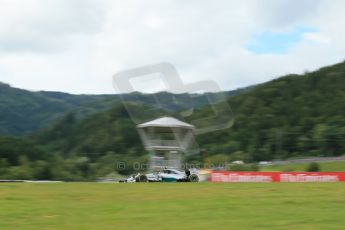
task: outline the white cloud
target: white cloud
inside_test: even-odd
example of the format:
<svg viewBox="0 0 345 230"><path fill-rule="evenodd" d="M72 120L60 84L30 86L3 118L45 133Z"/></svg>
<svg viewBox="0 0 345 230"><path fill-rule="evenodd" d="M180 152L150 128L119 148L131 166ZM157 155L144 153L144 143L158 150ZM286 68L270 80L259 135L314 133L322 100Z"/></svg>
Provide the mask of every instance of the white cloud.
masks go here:
<svg viewBox="0 0 345 230"><path fill-rule="evenodd" d="M64 0L0 0L0 80L23 88L67 91L78 93L112 93L111 77L114 73L122 70L159 62L169 62L175 65L184 81L188 83L208 79L216 80L223 89L231 89L265 81L281 75L293 72L300 73L343 60L345 55L345 32L341 29L345 23L343 13L345 6L343 1L308 0L296 1L281 0L229 1L225 0L214 2L204 0L200 1L164 1L152 0L146 1L132 0L128 1ZM292 29L299 26L314 28L315 32L306 33L301 41L290 48L287 54L281 55L254 54L247 51L244 46L252 39L254 34L266 31L279 31Z"/></svg>
<svg viewBox="0 0 345 230"><path fill-rule="evenodd" d="M326 36L320 33L315 32L311 32L309 33L305 33L304 35L304 39L320 43L330 43L330 39Z"/></svg>
<svg viewBox="0 0 345 230"><path fill-rule="evenodd" d="M298 2L289 0L256 0L249 4L251 13L253 17L258 24L263 26L264 28L279 31L290 29L295 26L299 26L301 22L305 22L314 17L320 13L322 9L321 5L322 5L323 0L299 0Z"/></svg>
<svg viewBox="0 0 345 230"><path fill-rule="evenodd" d="M47 1L29 0L24 1L18 0L0 0L0 34L0 51L5 52L25 51L34 52L58 52L70 47L69 46L74 39L74 35L89 35L100 31L103 21L104 7L100 4L88 0L84 1L52 0Z"/></svg>

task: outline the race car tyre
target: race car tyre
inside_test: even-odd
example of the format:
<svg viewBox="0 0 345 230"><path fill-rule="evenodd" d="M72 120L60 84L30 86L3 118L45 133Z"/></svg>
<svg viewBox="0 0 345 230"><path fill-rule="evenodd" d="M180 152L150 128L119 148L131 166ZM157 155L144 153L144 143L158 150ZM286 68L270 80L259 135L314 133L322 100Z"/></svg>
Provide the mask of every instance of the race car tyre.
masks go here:
<svg viewBox="0 0 345 230"><path fill-rule="evenodd" d="M198 175L194 174L193 174L189 176L188 179L189 182L199 182L199 178Z"/></svg>

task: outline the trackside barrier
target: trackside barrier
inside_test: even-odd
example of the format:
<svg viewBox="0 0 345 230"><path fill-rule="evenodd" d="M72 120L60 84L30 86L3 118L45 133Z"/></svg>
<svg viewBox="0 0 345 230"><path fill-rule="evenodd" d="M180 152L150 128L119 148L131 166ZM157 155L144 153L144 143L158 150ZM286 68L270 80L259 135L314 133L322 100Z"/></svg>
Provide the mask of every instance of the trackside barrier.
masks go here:
<svg viewBox="0 0 345 230"><path fill-rule="evenodd" d="M212 171L208 181L212 182L345 182L345 172L239 172L217 171Z"/></svg>

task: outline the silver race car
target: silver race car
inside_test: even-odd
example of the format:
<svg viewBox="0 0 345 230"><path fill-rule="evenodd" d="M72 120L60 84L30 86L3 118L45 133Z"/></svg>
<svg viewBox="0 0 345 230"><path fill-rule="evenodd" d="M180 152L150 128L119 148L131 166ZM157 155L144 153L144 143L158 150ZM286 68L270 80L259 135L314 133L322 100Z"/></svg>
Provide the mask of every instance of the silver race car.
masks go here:
<svg viewBox="0 0 345 230"><path fill-rule="evenodd" d="M138 173L138 174L129 178L125 181L124 182L154 182L199 182L199 178L197 170L191 170L181 171L171 168L167 169L164 169L160 171L146 174L142 174Z"/></svg>

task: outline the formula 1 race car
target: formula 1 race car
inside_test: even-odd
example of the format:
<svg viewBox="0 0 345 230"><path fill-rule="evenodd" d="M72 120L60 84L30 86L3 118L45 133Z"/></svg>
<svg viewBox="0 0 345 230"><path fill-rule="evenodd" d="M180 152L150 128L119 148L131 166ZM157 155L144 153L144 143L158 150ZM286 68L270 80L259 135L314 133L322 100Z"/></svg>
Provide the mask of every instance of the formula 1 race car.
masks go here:
<svg viewBox="0 0 345 230"><path fill-rule="evenodd" d="M136 175L129 178L125 181L122 182L126 182L130 183L135 181L136 182L199 182L199 177L196 171L197 170L186 170L185 172L174 169L165 169L160 171L152 173L145 174L141 174L139 173Z"/></svg>

